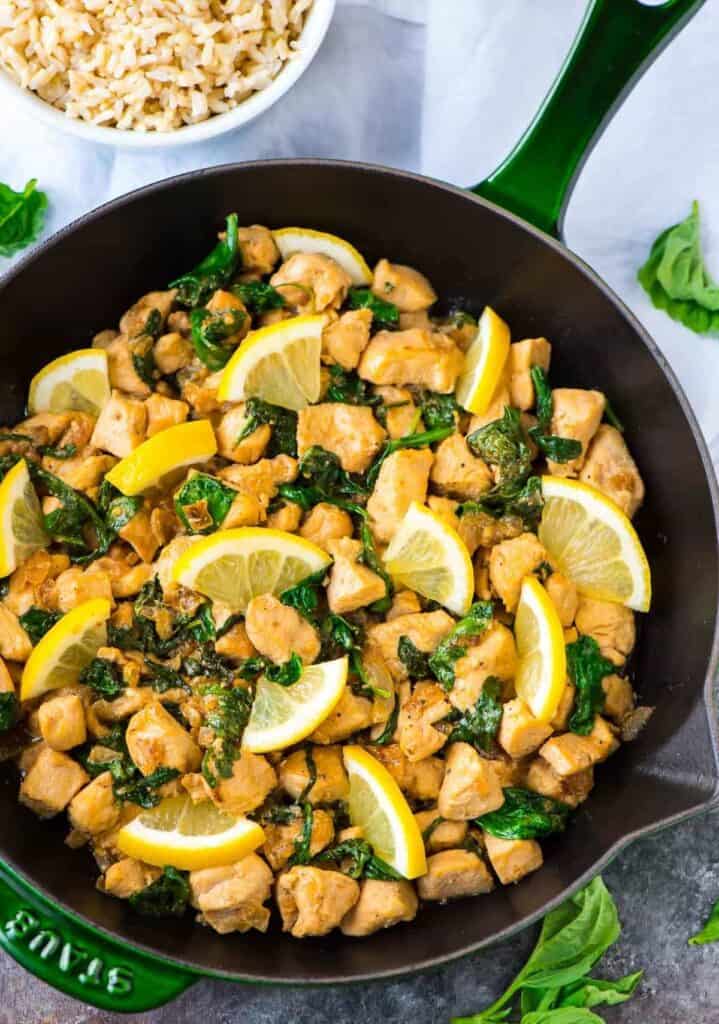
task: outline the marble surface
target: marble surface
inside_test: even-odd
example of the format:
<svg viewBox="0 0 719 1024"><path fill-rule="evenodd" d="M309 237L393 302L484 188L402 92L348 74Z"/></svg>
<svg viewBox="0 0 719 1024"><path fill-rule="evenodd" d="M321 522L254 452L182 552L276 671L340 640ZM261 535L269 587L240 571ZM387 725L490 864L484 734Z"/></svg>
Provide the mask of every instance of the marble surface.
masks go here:
<svg viewBox="0 0 719 1024"><path fill-rule="evenodd" d="M249 158L308 155L359 159L417 170L464 186L478 181L494 167L526 126L568 47L584 10L584 0L366 0L342 0L320 55L292 92L263 117L235 135L166 155L129 153L72 142L18 116L11 108L0 109L0 179L18 187L35 175L52 198L48 227L53 230L111 197L181 170ZM719 404L713 399L719 374L719 342L694 336L650 307L634 276L657 232L686 215L693 198L701 199L709 261L719 266L719 135L713 130L719 24L716 0L710 0L635 89L588 160L570 206L566 223L567 243L598 270L649 328L680 378L719 462ZM286 1022L442 1024L453 1014L477 1010L492 1000L524 960L534 935L530 931L488 952L416 978L352 989L315 990L259 988L207 981L199 983L174 1004L151 1014L124 1018L88 1009L34 980L6 958L0 959L0 1024L108 1024L124 1020L145 1024L193 1024L206 1017L217 1024ZM608 1022L631 1024L716 1024L719 1019L719 948L690 949L685 943L719 893L716 814L706 816L641 842L620 855L604 876L617 898L625 925L622 940L604 964L609 975L645 967L647 975L639 996L626 1005L605 1011Z"/></svg>

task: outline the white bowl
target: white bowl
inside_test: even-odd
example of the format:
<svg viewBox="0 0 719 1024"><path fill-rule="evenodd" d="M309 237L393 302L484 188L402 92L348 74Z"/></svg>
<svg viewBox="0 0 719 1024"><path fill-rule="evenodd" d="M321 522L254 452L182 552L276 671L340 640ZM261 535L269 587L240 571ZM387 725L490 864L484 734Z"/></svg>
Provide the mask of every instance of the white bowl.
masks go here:
<svg viewBox="0 0 719 1024"><path fill-rule="evenodd" d="M60 131L91 142L127 148L151 150L166 149L198 142L229 132L249 122L271 107L293 86L313 60L325 36L335 9L336 0L314 0L299 39L299 52L286 63L278 74L266 88L253 94L231 111L215 115L204 121L167 132L145 132L94 125L89 122L69 116L47 103L34 93L19 86L4 69L0 67L0 103L12 103L25 112L28 117L39 120Z"/></svg>

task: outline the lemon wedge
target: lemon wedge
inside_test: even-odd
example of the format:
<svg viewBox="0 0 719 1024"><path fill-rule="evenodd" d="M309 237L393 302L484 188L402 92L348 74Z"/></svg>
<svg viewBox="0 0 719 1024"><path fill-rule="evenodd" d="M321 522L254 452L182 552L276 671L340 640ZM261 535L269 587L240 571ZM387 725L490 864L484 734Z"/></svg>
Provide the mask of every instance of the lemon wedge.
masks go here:
<svg viewBox="0 0 719 1024"><path fill-rule="evenodd" d="M308 228L286 227L272 232L283 260L298 252L324 255L333 259L346 271L355 286L371 284L372 280L372 273L367 263L357 249L347 241L335 235Z"/></svg>
<svg viewBox="0 0 719 1024"><path fill-rule="evenodd" d="M471 606L474 589L474 572L467 547L457 532L437 514L414 501L400 524L386 551L384 558L385 567L392 577L405 586L441 604L456 615L465 615Z"/></svg>
<svg viewBox="0 0 719 1024"><path fill-rule="evenodd" d="M6 475L0 484L0 577L7 576L31 554L47 545L50 539L44 528L40 503L31 480L26 462L21 458Z"/></svg>
<svg viewBox="0 0 719 1024"><path fill-rule="evenodd" d="M527 704L535 718L543 722L549 722L554 718L566 685L566 657L563 630L555 606L544 588L534 576L528 576L523 581L514 626L518 657L518 664L515 680L515 688L518 696Z"/></svg>
<svg viewBox="0 0 719 1024"><path fill-rule="evenodd" d="M219 402L238 401L254 396L286 409L298 410L318 401L321 389L320 372L321 338L326 319L324 315L310 315L291 318L250 333L242 344L238 347L222 373L218 390Z"/></svg>
<svg viewBox="0 0 719 1024"><path fill-rule="evenodd" d="M220 810L210 801L200 801L194 805L188 794L165 799L155 807L143 812L122 828L117 835L117 847L126 855L159 867L168 865L181 870L195 870L231 864L248 855L264 842L264 832L258 824L244 817L236 817Z"/></svg>
<svg viewBox="0 0 719 1024"><path fill-rule="evenodd" d="M542 480L544 505L538 533L540 540L564 574L574 581L580 593L588 597L620 603L637 611L647 612L651 603L651 572L642 544L630 521L614 502L595 488L575 480L546 475Z"/></svg>
<svg viewBox="0 0 719 1024"><path fill-rule="evenodd" d="M161 431L142 443L108 472L105 478L126 496L133 496L139 494L178 474L188 466L208 461L217 451L216 438L210 421L203 419L179 424Z"/></svg>
<svg viewBox="0 0 719 1024"><path fill-rule="evenodd" d="M384 766L362 747L350 745L343 748L344 763L349 777L349 814L352 825L361 828L363 837L373 846L374 853L407 879L414 879L426 873L427 867L424 844L419 827L405 798L395 780Z"/></svg>
<svg viewBox="0 0 719 1024"><path fill-rule="evenodd" d="M20 696L23 701L35 698L58 687L77 684L81 672L96 655L98 649L106 644L107 636L106 624L111 612L110 602L102 598L96 598L82 603L64 615L38 642L25 665L21 680Z"/></svg>
<svg viewBox="0 0 719 1024"><path fill-rule="evenodd" d="M315 730L332 712L340 700L347 680L348 670L348 659L344 657L328 662L316 664L305 667L299 680L290 686L284 686L268 681L263 675L258 681L254 700L249 720L243 736L242 746L253 752L258 753L280 750L299 742Z"/></svg>
<svg viewBox="0 0 719 1024"><path fill-rule="evenodd" d="M479 321L477 333L465 355L465 367L457 382L455 392L457 402L464 409L477 415L482 415L487 411L501 379L509 353L510 345L510 331L508 326L488 305L484 310Z"/></svg>
<svg viewBox="0 0 719 1024"><path fill-rule="evenodd" d="M325 551L316 545L296 535L275 529L259 527L247 527L217 532L202 538L182 553L173 566L172 577L173 581L228 605L233 611L244 612L252 598L269 593L277 595L309 576L329 566L331 559Z"/></svg>
<svg viewBox="0 0 719 1024"><path fill-rule="evenodd" d="M84 411L97 417L110 396L107 353L102 349L90 348L70 352L50 362L32 378L29 391L28 406L30 413L47 412L59 413L70 410Z"/></svg>

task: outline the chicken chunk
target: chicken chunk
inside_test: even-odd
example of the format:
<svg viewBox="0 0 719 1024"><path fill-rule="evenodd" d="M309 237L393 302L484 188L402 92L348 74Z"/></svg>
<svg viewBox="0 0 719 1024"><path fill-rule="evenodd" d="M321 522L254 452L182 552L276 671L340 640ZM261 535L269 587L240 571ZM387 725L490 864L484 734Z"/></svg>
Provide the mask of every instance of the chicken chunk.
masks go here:
<svg viewBox="0 0 719 1024"><path fill-rule="evenodd" d="M360 889L356 881L341 873L307 866L296 866L278 878L276 889L276 899L282 917L283 929L297 938L326 935L338 925L359 899Z"/></svg>
<svg viewBox="0 0 719 1024"><path fill-rule="evenodd" d="M348 512L328 503L320 502L311 509L299 531L301 536L328 551L330 542L345 537L351 537L353 530L351 517Z"/></svg>
<svg viewBox="0 0 719 1024"><path fill-rule="evenodd" d="M454 628L455 622L446 612L439 610L434 612L398 616L389 621L371 626L367 633L368 639L377 645L393 677L397 680L407 680L406 668L399 658L397 649L400 637L405 634L422 653L432 653L439 643Z"/></svg>
<svg viewBox="0 0 719 1024"><path fill-rule="evenodd" d="M426 849L430 854L446 849L461 847L466 838L468 829L466 821L448 821L443 819L437 807L431 809L418 812L414 816L423 835Z"/></svg>
<svg viewBox="0 0 719 1024"><path fill-rule="evenodd" d="M567 681L558 705L550 724L554 732L564 732L568 730L568 722L573 710L575 701L576 689L574 685Z"/></svg>
<svg viewBox="0 0 719 1024"><path fill-rule="evenodd" d="M282 604L279 600L269 593L252 599L247 608L245 618L245 626L249 640L258 652L278 664L288 661L293 653L298 654L304 664L310 664L317 658L321 646L319 636L313 626L293 608Z"/></svg>
<svg viewBox="0 0 719 1024"><path fill-rule="evenodd" d="M194 349L190 341L176 330L161 336L156 342L153 349L153 358L157 367L163 375L170 375L186 367L191 363L194 356Z"/></svg>
<svg viewBox="0 0 719 1024"><path fill-rule="evenodd" d="M391 263L386 259L380 259L374 270L372 288L373 293L383 300L390 301L403 313L409 313L426 310L436 302L437 296L428 279L414 268L404 265Z"/></svg>
<svg viewBox="0 0 719 1024"><path fill-rule="evenodd" d="M492 487L494 481L490 469L482 459L474 456L470 450L464 437L456 432L440 443L436 450L430 476L432 482L440 493L463 499L477 499Z"/></svg>
<svg viewBox="0 0 719 1024"><path fill-rule="evenodd" d="M423 432L424 424L418 413L411 391L405 388L390 386L379 386L374 389L376 395L382 399L387 431L390 438L394 439L402 437L413 432Z"/></svg>
<svg viewBox="0 0 719 1024"><path fill-rule="evenodd" d="M119 819L120 807L113 794L113 780L111 772L107 771L100 774L74 796L68 807L68 813L71 826L81 832L90 835L95 835L113 828Z"/></svg>
<svg viewBox="0 0 719 1024"><path fill-rule="evenodd" d="M90 442L95 448L102 449L120 458L127 456L145 439L147 420L147 411L144 402L125 396L120 391L113 391L109 400L102 410L97 420Z"/></svg>
<svg viewBox="0 0 719 1024"><path fill-rule="evenodd" d="M524 577L532 573L543 562L548 561L548 554L534 533L525 532L516 538L499 543L492 548L489 558L489 574L493 589L501 599L507 611L514 612L517 606Z"/></svg>
<svg viewBox="0 0 719 1024"><path fill-rule="evenodd" d="M296 842L302 835L304 826L302 817L299 813L291 822L278 824L268 823L264 825L265 840L262 851L274 872L278 872L282 870L296 851ZM334 827L332 815L323 810L314 810L312 817L312 829L309 849L310 855L314 857L330 844L334 836Z"/></svg>
<svg viewBox="0 0 719 1024"><path fill-rule="evenodd" d="M416 762L410 762L398 744L393 743L385 746L373 746L371 752L388 770L402 790L412 799L423 801L437 801L445 770L445 762L438 757L432 756Z"/></svg>
<svg viewBox="0 0 719 1024"><path fill-rule="evenodd" d="M576 807L587 798L593 786L594 780L594 769L590 767L568 776L563 777L557 774L543 757L539 756L531 761L526 772L525 784L531 790L560 801L572 807Z"/></svg>
<svg viewBox="0 0 719 1024"><path fill-rule="evenodd" d="M569 732L553 737L545 742L538 752L560 777L564 777L573 775L607 759L619 746L615 731L601 716L596 716L594 727L589 735L584 736Z"/></svg>
<svg viewBox="0 0 719 1024"><path fill-rule="evenodd" d="M596 488L610 498L631 518L635 513L643 501L645 492L643 481L621 433L615 427L605 424L600 424L589 446L584 464L579 476L580 480Z"/></svg>
<svg viewBox="0 0 719 1024"><path fill-rule="evenodd" d="M497 740L510 757L515 758L525 757L537 750L552 733L552 726L537 719L533 716L528 706L519 697L504 703L502 718Z"/></svg>
<svg viewBox="0 0 719 1024"><path fill-rule="evenodd" d="M340 746L315 746L310 749L316 772L316 779L303 798L314 804L332 803L346 799L349 791L348 779L345 771ZM279 784L294 801L306 790L312 776L307 751L303 749L293 752L280 763L278 770Z"/></svg>
<svg viewBox="0 0 719 1024"><path fill-rule="evenodd" d="M560 388L552 390L553 410L551 425L551 433L557 436L578 440L582 446L582 452L579 457L564 463L558 463L547 459L547 464L550 474L561 476L576 477L583 466L589 444L597 431L603 415L605 406L605 398L601 392L582 389Z"/></svg>
<svg viewBox="0 0 719 1024"><path fill-rule="evenodd" d="M161 869L146 864L132 858L126 857L108 866L102 879L98 886L105 893L121 899L126 899L147 887L161 875Z"/></svg>
<svg viewBox="0 0 719 1024"><path fill-rule="evenodd" d="M591 636L598 644L602 655L618 666L623 665L634 646L636 639L635 619L632 610L611 602L580 597L575 619L576 628L580 634Z"/></svg>
<svg viewBox="0 0 719 1024"><path fill-rule="evenodd" d="M391 539L412 502L424 503L426 496L430 471L434 456L430 449L402 449L389 455L382 464L372 493L367 503L367 508L373 533L377 540L386 543Z"/></svg>
<svg viewBox="0 0 719 1024"><path fill-rule="evenodd" d="M279 484L291 482L297 478L298 466L297 460L287 455L279 455L271 459L262 459L252 465L232 465L219 471L218 476L226 480L241 493L257 499L262 507L266 508L272 498L277 496Z"/></svg>
<svg viewBox="0 0 719 1024"><path fill-rule="evenodd" d="M334 559L327 591L327 599L331 612L341 615L357 610L385 597L386 593L386 582L377 574L359 561L362 550L362 543L348 538L328 542L328 550Z"/></svg>
<svg viewBox="0 0 719 1024"><path fill-rule="evenodd" d="M93 489L98 487L107 473L115 464L118 459L108 454L99 454L92 446L81 449L73 458L63 459L56 459L49 457L43 458L43 466L66 483L77 490L91 493Z"/></svg>
<svg viewBox="0 0 719 1024"><path fill-rule="evenodd" d="M338 364L345 370L356 370L361 355L368 343L372 321L372 312L368 309L359 309L344 313L324 328L322 336L322 354L324 362Z"/></svg>
<svg viewBox="0 0 719 1024"><path fill-rule="evenodd" d="M390 609L386 614L385 619L388 622L400 617L412 614L417 614L421 613L421 603L417 594L410 590L401 590L395 592Z"/></svg>
<svg viewBox="0 0 719 1024"><path fill-rule="evenodd" d="M560 572L553 572L545 582L545 587L557 611L561 623L564 628L568 628L573 624L578 607L579 599L576 585Z"/></svg>
<svg viewBox="0 0 719 1024"><path fill-rule="evenodd" d="M360 884L359 899L341 922L341 930L343 934L355 937L361 937L415 918L418 907L418 899L412 883L406 880L396 881L388 881L365 879Z"/></svg>
<svg viewBox="0 0 719 1024"><path fill-rule="evenodd" d="M551 345L544 337L523 340L510 346L508 363L510 400L513 407L526 411L533 407L535 402L535 393L530 371L533 366L540 366L544 371L548 371L551 357Z"/></svg>
<svg viewBox="0 0 719 1024"><path fill-rule="evenodd" d="M244 932L254 929L263 932L267 930L270 918L270 910L264 905L270 896L273 876L269 867L257 854L251 853L233 864L191 871L189 877L192 905L200 912L202 920L220 934L226 934L233 931Z"/></svg>
<svg viewBox="0 0 719 1024"><path fill-rule="evenodd" d="M402 331L381 331L374 335L365 349L360 360L358 371L360 377L377 385L407 385L411 384L441 393L449 393L453 391L456 381L464 366L464 355L451 339L440 333L418 328Z"/></svg>
<svg viewBox="0 0 719 1024"><path fill-rule="evenodd" d="M283 502L281 506L274 511L268 514L267 523L268 528L281 530L285 532L296 532L300 525L303 513L302 507L294 502Z"/></svg>
<svg viewBox="0 0 719 1024"><path fill-rule="evenodd" d="M249 465L258 461L263 455L271 438L273 428L268 424L262 424L245 437L238 441L247 421L248 417L245 403L240 403L223 414L215 430L219 454L232 461L244 465Z"/></svg>
<svg viewBox="0 0 719 1024"><path fill-rule="evenodd" d="M345 740L351 735L372 725L374 721L372 700L354 694L350 686L345 686L339 702L330 714L310 736L311 741L321 744L331 744Z"/></svg>
<svg viewBox="0 0 719 1024"><path fill-rule="evenodd" d="M486 680L490 677L495 677L505 684L514 678L517 664L517 653L512 631L502 624L494 621L473 645L467 648L467 653L455 662L455 683L449 695L450 702L462 711L467 710L476 704Z"/></svg>
<svg viewBox="0 0 719 1024"><path fill-rule="evenodd" d="M445 901L450 899L487 893L493 889L494 885L490 872L482 859L471 851L459 849L451 849L434 854L427 859L427 873L418 879L417 886L420 899L430 901Z"/></svg>
<svg viewBox="0 0 719 1024"><path fill-rule="evenodd" d="M129 393L143 399L151 395L151 387L138 375L133 358L134 354L129 341L125 335L119 335L107 348L109 381L112 388Z"/></svg>
<svg viewBox="0 0 719 1024"><path fill-rule="evenodd" d="M38 719L41 735L49 747L57 751L66 751L85 742L87 736L84 709L81 698L76 694L69 694L52 697L44 702L38 710Z"/></svg>
<svg viewBox="0 0 719 1024"><path fill-rule="evenodd" d="M337 455L343 469L349 472L364 473L378 453L387 434L375 419L371 407L333 402L324 404L311 405L299 410L297 428L297 442L298 452L301 456L314 446L318 446Z"/></svg>
<svg viewBox="0 0 719 1024"><path fill-rule="evenodd" d="M255 272L263 275L271 273L279 259L280 255L272 233L268 228L261 225L252 225L238 228L238 246L241 257L240 263L243 271Z"/></svg>
<svg viewBox="0 0 719 1024"><path fill-rule="evenodd" d="M232 659L242 660L254 656L256 652L247 635L244 623L237 622L215 642L215 651L222 656Z"/></svg>
<svg viewBox="0 0 719 1024"><path fill-rule="evenodd" d="M544 862L540 845L536 840L509 840L496 837L484 831L483 836L486 852L491 865L501 883L505 885L515 883L528 874L540 868Z"/></svg>
<svg viewBox="0 0 719 1024"><path fill-rule="evenodd" d="M329 309L338 309L345 300L352 281L344 269L334 259L321 254L298 252L289 257L272 276L270 283L280 291L287 304L299 311L319 313Z"/></svg>
<svg viewBox="0 0 719 1024"><path fill-rule="evenodd" d="M618 724L635 708L635 696L630 680L614 674L603 678L602 685L605 695L604 714Z"/></svg>
<svg viewBox="0 0 719 1024"><path fill-rule="evenodd" d="M108 573L91 566L84 570L77 566L72 566L60 574L56 580L56 592L57 608L62 612L66 612L91 599L102 598L107 600L114 606L114 599L112 591L112 582Z"/></svg>
<svg viewBox="0 0 719 1024"><path fill-rule="evenodd" d="M219 777L217 786L213 788L205 784L205 797L209 797L220 810L236 816L251 812L263 804L268 795L277 786L277 777L274 769L264 756L242 750L232 763L232 775L228 778ZM200 786L200 782L205 783L204 776L191 774L182 779L183 786L191 793L200 791L194 789L195 785Z"/></svg>
<svg viewBox="0 0 719 1024"><path fill-rule="evenodd" d="M445 772L438 800L438 809L442 817L451 820L468 820L497 809L504 803L504 795L497 776L488 761L480 756L478 752L469 744L461 742L452 744L447 755Z"/></svg>
<svg viewBox="0 0 719 1024"><path fill-rule="evenodd" d="M185 422L189 414L189 406L185 402L168 397L155 391L150 397L145 400L144 405L147 415L147 428L146 433L149 438L171 427Z"/></svg>
<svg viewBox="0 0 719 1024"><path fill-rule="evenodd" d="M65 753L55 751L44 745L38 752L20 787L19 800L42 818L51 817L65 809L73 798L89 781L89 777L82 767Z"/></svg>
<svg viewBox="0 0 719 1024"><path fill-rule="evenodd" d="M31 653L32 644L28 635L20 624L16 615L4 604L0 603L0 657L11 661L26 662Z"/></svg>
<svg viewBox="0 0 719 1024"><path fill-rule="evenodd" d="M143 775L147 776L160 766L175 768L184 773L195 771L200 767L201 751L190 735L159 702L155 701L135 713L130 720L126 733L126 743L132 760Z"/></svg>
<svg viewBox="0 0 719 1024"><path fill-rule="evenodd" d="M172 308L176 294L175 290L149 292L144 295L128 309L121 319L119 324L120 332L132 338L144 333L148 330L147 323L148 319L153 313L161 318L163 324Z"/></svg>
<svg viewBox="0 0 719 1024"><path fill-rule="evenodd" d="M398 718L398 732L400 748L410 762L420 761L438 752L445 744L448 735L433 727L451 712L451 706L440 686L434 682L417 682L410 698L401 707Z"/></svg>

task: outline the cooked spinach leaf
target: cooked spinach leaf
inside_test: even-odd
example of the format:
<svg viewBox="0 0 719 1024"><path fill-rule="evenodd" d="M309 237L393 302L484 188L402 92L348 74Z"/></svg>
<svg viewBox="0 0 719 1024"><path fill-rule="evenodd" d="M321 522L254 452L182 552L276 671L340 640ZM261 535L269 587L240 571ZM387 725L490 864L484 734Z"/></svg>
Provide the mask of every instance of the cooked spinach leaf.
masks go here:
<svg viewBox="0 0 719 1024"><path fill-rule="evenodd" d="M280 292L269 283L260 281L249 281L235 283L231 289L253 315L259 315L272 310L284 307L286 303Z"/></svg>
<svg viewBox="0 0 719 1024"><path fill-rule="evenodd" d="M174 501L176 512L182 523L190 533L206 534L218 528L224 520L238 492L224 484L221 480L204 473L196 473L187 480L176 495ZM204 521L208 515L211 521L208 525L196 529L192 524Z"/></svg>
<svg viewBox="0 0 719 1024"><path fill-rule="evenodd" d="M605 394L604 420L621 433L624 433L624 427L610 401Z"/></svg>
<svg viewBox="0 0 719 1024"><path fill-rule="evenodd" d="M306 511L321 502L330 503L362 517L367 516L363 506L350 499L356 496L363 497L367 494L363 484L341 468L340 461L336 455L318 446L313 446L301 457L299 465L299 482L292 484L281 484L278 488L278 493L283 499L297 503Z"/></svg>
<svg viewBox="0 0 719 1024"><path fill-rule="evenodd" d="M62 616L62 612L52 612L33 606L26 612L19 616L19 623L27 633L33 645L37 644L40 639L57 623Z"/></svg>
<svg viewBox="0 0 719 1024"><path fill-rule="evenodd" d="M385 596L375 601L368 607L369 611L380 614L385 614L390 608L394 591L394 584L391 577L385 568L383 563L377 554L372 533L368 523L364 517L361 520L359 529L362 548L358 561L377 574L383 581L385 585Z"/></svg>
<svg viewBox="0 0 719 1024"><path fill-rule="evenodd" d="M348 295L348 305L351 310L366 308L372 312L373 318L373 326L379 330L392 330L399 327L399 308L393 303L379 298L368 288L351 288Z"/></svg>
<svg viewBox="0 0 719 1024"><path fill-rule="evenodd" d="M150 659L145 659L145 666L149 674L146 681L154 691L163 694L171 690L180 689L191 693L191 687L183 679L178 671L166 665L161 664ZM167 702L164 706L166 710L170 710L170 706Z"/></svg>
<svg viewBox="0 0 719 1024"><path fill-rule="evenodd" d="M203 305L211 296L214 291L227 285L234 274L239 262L238 231L238 217L234 213L227 216L225 238L220 240L212 251L191 271L171 282L169 287L178 289L177 302L190 308Z"/></svg>
<svg viewBox="0 0 719 1024"><path fill-rule="evenodd" d="M306 801L302 805L302 828L300 833L294 841L294 851L288 862L289 867L296 865L307 865L311 859L311 844L314 816L312 804Z"/></svg>
<svg viewBox="0 0 719 1024"><path fill-rule="evenodd" d="M279 598L281 603L296 610L310 621L313 621L319 604L319 599L322 583L329 569L324 568L302 580L294 586L282 592Z"/></svg>
<svg viewBox="0 0 719 1024"><path fill-rule="evenodd" d="M245 404L245 409L247 418L236 440L237 445L249 436L262 425L267 424L272 427L272 435L267 450L267 457L273 457L279 454L284 454L297 457L297 413L291 410L284 409L255 397L250 397Z"/></svg>
<svg viewBox="0 0 719 1024"><path fill-rule="evenodd" d="M167 783L178 777L180 773L177 769L163 766L156 769L150 774L143 777L128 757L112 761L108 766L113 779L113 791L115 798L118 802L130 802L136 804L145 809L157 806L161 799L158 790Z"/></svg>
<svg viewBox="0 0 719 1024"><path fill-rule="evenodd" d="M382 405L382 398L372 393L371 386L354 371L348 371L338 364L334 364L329 367L330 380L325 397L325 401L357 405L364 405L378 407Z"/></svg>
<svg viewBox="0 0 719 1024"><path fill-rule="evenodd" d="M192 310L190 314L191 340L197 356L211 371L218 371L224 367L232 354L232 348L222 343L237 333L246 319L246 314L240 310L234 309L213 312L203 306Z"/></svg>
<svg viewBox="0 0 719 1024"><path fill-rule="evenodd" d="M314 858L314 863L338 865L343 873L354 879L365 878L379 880L398 880L402 878L391 866L375 855L371 846L365 839L350 839L330 847L324 850Z"/></svg>
<svg viewBox="0 0 719 1024"><path fill-rule="evenodd" d="M602 656L597 641L589 636L583 636L566 647L567 675L576 688L573 709L569 719L569 728L572 732L582 735L588 735L592 730L596 716L603 709L605 702L605 695L602 683L605 677L614 673L615 667L610 661Z"/></svg>
<svg viewBox="0 0 719 1024"><path fill-rule="evenodd" d="M94 695L108 700L112 700L121 694L125 688L121 667L116 663L96 656L80 673L79 682L92 688Z"/></svg>
<svg viewBox="0 0 719 1024"><path fill-rule="evenodd" d="M213 706L205 713L205 723L214 733L213 743L205 752L201 768L203 776L211 787L216 787L220 778L230 778L232 774L233 764L239 752L239 745L252 708L252 694L241 687L228 688L219 684L208 684L201 689L203 697L214 697Z"/></svg>
<svg viewBox="0 0 719 1024"><path fill-rule="evenodd" d="M349 657L350 673L359 679L358 693L370 697L376 696L387 699L390 695L385 689L374 686L365 669L362 659L362 646L364 642L364 630L359 624L337 614L329 614L323 620L320 626L322 645L321 656L322 660L332 660L346 653Z"/></svg>
<svg viewBox="0 0 719 1024"><path fill-rule="evenodd" d="M409 679L413 681L427 679L431 674L428 661L428 654L419 650L409 636L403 635L398 639L397 650L397 656L406 669Z"/></svg>
<svg viewBox="0 0 719 1024"><path fill-rule="evenodd" d="M100 487L97 500L99 510L104 517L107 528L116 534L133 518L142 507L144 499L140 496L125 496L105 478Z"/></svg>
<svg viewBox="0 0 719 1024"><path fill-rule="evenodd" d="M501 807L478 818L477 823L493 836L505 839L535 839L563 830L571 809L568 805L529 790L518 787L508 787L503 790L505 800Z"/></svg>
<svg viewBox="0 0 719 1024"><path fill-rule="evenodd" d="M19 704L16 695L11 692L2 692L0 695L0 733L6 732L14 726L19 719Z"/></svg>
<svg viewBox="0 0 719 1024"><path fill-rule="evenodd" d="M371 741L375 745L382 746L390 744L393 740L394 735L397 728L398 719L400 708L400 702L395 694L394 705L384 728L377 738Z"/></svg>
<svg viewBox="0 0 719 1024"><path fill-rule="evenodd" d="M183 916L187 909L190 899L190 890L187 872L181 871L169 866L165 866L161 876L143 889L129 896L129 902L133 909L142 915L152 917Z"/></svg>
<svg viewBox="0 0 719 1024"><path fill-rule="evenodd" d="M302 659L293 651L289 660L285 663L268 665L264 673L265 677L271 682L287 687L292 685L298 681L301 677L303 669Z"/></svg>
<svg viewBox="0 0 719 1024"><path fill-rule="evenodd" d="M446 427L455 428L456 420L456 414L460 410L453 394L444 394L427 391L422 391L418 397L418 401L425 428L429 430Z"/></svg>
<svg viewBox="0 0 719 1024"><path fill-rule="evenodd" d="M551 433L551 423L553 411L552 391L549 385L546 373L541 366L536 365L531 367L530 374L534 386L536 398L537 425L529 428L528 433L541 452L552 461L563 463L579 457L582 451L582 446L579 440L559 437Z"/></svg>
<svg viewBox="0 0 719 1024"><path fill-rule="evenodd" d="M477 637L487 629L493 619L493 608L491 602L481 601L472 605L466 616L459 620L453 629L439 644L429 659L429 666L444 689L448 691L453 688L455 680L455 663L466 654L467 648L461 643L461 639Z"/></svg>
<svg viewBox="0 0 719 1024"><path fill-rule="evenodd" d="M22 192L16 192L5 183L0 183L0 256L9 258L35 241L43 227L48 202L46 193L36 190L37 180L30 178Z"/></svg>
<svg viewBox="0 0 719 1024"><path fill-rule="evenodd" d="M467 710L454 725L447 742L465 742L485 752L491 752L502 717L502 705L500 701L501 683L496 677L490 676L485 681L475 705Z"/></svg>

